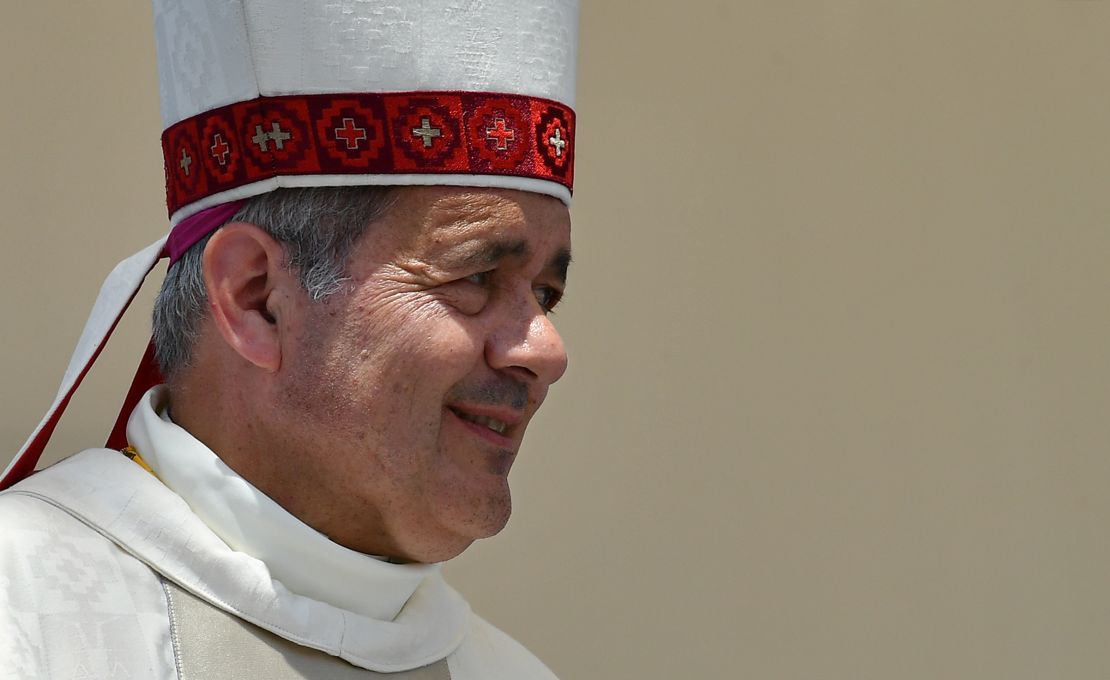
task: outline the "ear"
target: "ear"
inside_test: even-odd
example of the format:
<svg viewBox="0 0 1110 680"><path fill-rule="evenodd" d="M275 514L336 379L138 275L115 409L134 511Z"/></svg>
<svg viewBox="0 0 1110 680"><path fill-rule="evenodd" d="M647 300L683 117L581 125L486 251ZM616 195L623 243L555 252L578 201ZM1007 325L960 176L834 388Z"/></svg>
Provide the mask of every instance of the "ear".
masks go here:
<svg viewBox="0 0 1110 680"><path fill-rule="evenodd" d="M290 302L291 285L300 285L284 266L284 252L280 243L256 225L236 221L224 226L213 234L206 247L202 258L204 277L213 321L227 345L248 362L270 372L278 371L282 358L281 333L283 317L293 312Z"/></svg>

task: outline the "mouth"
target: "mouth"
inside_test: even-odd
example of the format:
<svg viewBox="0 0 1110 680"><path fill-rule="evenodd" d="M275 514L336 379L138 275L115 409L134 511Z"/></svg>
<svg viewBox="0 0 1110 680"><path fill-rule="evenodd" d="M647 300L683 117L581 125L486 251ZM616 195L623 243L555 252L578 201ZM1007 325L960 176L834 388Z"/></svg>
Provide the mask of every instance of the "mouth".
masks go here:
<svg viewBox="0 0 1110 680"><path fill-rule="evenodd" d="M505 422L489 416L473 414L449 407L452 412L461 419L479 426L485 427L500 435L504 435L509 428L509 424Z"/></svg>
<svg viewBox="0 0 1110 680"><path fill-rule="evenodd" d="M486 407L470 407L448 406L447 409L461 425L487 442L503 449L510 449L515 448L514 436L521 417L504 409L497 409Z"/></svg>

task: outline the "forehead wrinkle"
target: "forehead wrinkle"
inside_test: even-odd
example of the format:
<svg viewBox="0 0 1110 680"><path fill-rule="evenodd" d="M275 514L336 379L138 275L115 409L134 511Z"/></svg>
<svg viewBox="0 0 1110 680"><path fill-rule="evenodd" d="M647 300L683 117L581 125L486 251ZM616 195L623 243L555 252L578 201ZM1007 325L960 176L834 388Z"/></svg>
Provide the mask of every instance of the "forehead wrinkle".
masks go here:
<svg viewBox="0 0 1110 680"><path fill-rule="evenodd" d="M468 194L446 196L435 203L432 218L435 231L444 234L486 233L492 230L517 226L523 217L518 207L502 197L496 196L483 201Z"/></svg>
<svg viewBox="0 0 1110 680"><path fill-rule="evenodd" d="M521 205L509 197L460 192L438 198L424 225L425 257L417 257L435 270L491 269L503 260L529 260L544 253L537 253L531 237L526 214ZM543 269L565 284L571 258L568 246L560 248L544 262ZM421 252L419 246L412 254Z"/></svg>

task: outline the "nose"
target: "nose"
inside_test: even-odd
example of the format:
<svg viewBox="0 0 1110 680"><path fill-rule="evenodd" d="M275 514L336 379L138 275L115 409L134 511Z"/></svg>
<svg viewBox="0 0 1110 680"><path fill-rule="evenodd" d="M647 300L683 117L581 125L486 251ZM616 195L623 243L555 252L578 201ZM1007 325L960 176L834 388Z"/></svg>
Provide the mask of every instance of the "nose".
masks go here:
<svg viewBox="0 0 1110 680"><path fill-rule="evenodd" d="M545 387L557 381L566 371L568 360L563 340L550 319L532 297L531 304L499 325L488 337L486 348L487 361L492 368L513 373L519 379L529 383L538 383Z"/></svg>

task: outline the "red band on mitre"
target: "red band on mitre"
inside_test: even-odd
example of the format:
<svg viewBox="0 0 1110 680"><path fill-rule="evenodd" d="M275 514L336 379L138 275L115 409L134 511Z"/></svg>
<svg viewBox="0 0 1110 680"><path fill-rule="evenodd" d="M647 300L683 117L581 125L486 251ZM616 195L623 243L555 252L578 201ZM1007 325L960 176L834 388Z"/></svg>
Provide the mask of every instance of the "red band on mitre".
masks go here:
<svg viewBox="0 0 1110 680"><path fill-rule="evenodd" d="M162 135L167 183L167 201L170 214L203 198L278 176L303 175L353 175L440 174L502 175L551 181L572 189L575 128L574 112L567 106L547 99L494 93L439 92L297 95L262 97L208 111L170 126Z"/></svg>

